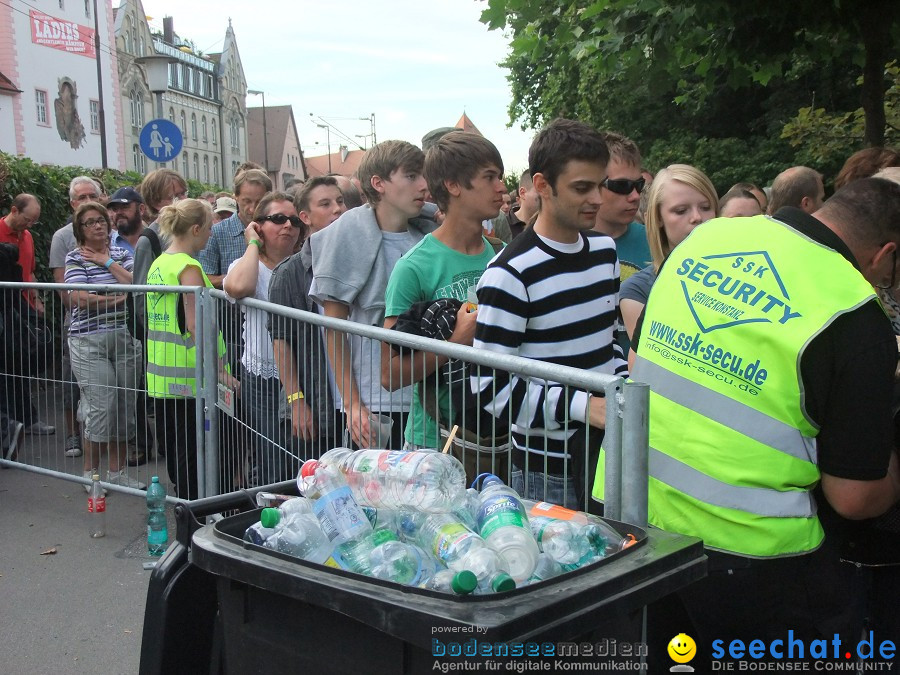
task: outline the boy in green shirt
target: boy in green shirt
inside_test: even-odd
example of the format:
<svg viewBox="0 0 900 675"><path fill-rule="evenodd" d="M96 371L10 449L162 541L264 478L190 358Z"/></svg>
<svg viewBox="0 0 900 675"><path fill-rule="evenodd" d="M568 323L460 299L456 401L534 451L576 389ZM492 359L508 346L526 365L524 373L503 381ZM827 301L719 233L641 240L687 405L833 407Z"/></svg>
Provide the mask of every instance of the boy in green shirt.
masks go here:
<svg viewBox="0 0 900 675"><path fill-rule="evenodd" d="M425 161L425 175L432 197L445 216L443 224L417 244L401 258L392 272L386 289L385 328L393 328L399 315L410 309L415 302L452 298L462 302L449 342L472 345L478 311L469 311L467 300L496 251L491 243L483 236L482 221L497 217L506 191L503 181L503 164L499 153L492 143L479 135L460 131L446 134L428 151ZM404 351L398 354L383 344L382 353L382 385L391 390L415 382L419 383L447 362L448 358L429 353ZM421 385L417 383L405 431L405 440L411 447L438 448L439 426L423 409ZM444 388L437 394L442 416L448 414L449 392Z"/></svg>

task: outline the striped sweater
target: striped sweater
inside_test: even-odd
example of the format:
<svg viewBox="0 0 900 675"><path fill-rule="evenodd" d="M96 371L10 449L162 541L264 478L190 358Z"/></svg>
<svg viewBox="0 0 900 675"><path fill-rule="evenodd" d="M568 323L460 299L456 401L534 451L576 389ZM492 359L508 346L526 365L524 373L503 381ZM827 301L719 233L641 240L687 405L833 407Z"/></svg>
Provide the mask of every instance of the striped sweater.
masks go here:
<svg viewBox="0 0 900 675"><path fill-rule="evenodd" d="M607 374L627 375L627 364L614 335L618 325L619 269L615 245L611 238L591 232L583 234L576 244L561 244L540 237L529 227L495 259L481 278L478 288L478 315L474 347ZM513 443L520 449L558 458L566 458L565 443L585 422L588 393L542 380L530 380L501 371L487 373L483 370L471 380L473 391L481 392L484 409L499 418L513 421Z"/></svg>

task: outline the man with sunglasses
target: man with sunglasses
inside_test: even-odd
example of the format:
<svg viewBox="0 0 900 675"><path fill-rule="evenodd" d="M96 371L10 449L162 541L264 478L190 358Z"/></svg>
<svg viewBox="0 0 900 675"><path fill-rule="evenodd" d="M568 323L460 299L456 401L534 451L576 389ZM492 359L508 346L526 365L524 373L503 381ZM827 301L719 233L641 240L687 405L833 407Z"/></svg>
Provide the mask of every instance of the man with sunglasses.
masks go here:
<svg viewBox="0 0 900 675"><path fill-rule="evenodd" d="M641 171L641 156L638 148L632 140L618 133L604 131L602 135L610 151L610 161L607 167L607 175L601 186L601 202L593 230L611 237L615 240L620 266L621 281L627 279L631 274L644 268L652 261L644 226L637 219L641 195L646 183Z"/></svg>
<svg viewBox="0 0 900 675"><path fill-rule="evenodd" d="M650 385L650 523L663 529L702 537L709 557L709 575L680 594L695 626L699 652L708 653L712 639L777 641L792 631L797 641L839 638L846 646L857 644L861 630L851 628L855 598L850 567L839 563L841 541L850 521L877 517L900 499L900 487L891 408L897 347L889 321L872 288L896 284L896 252L900 242L900 185L871 177L848 184L811 215L795 207L783 207L772 217L710 220L683 242L662 267L633 338L636 355L631 376Z"/></svg>

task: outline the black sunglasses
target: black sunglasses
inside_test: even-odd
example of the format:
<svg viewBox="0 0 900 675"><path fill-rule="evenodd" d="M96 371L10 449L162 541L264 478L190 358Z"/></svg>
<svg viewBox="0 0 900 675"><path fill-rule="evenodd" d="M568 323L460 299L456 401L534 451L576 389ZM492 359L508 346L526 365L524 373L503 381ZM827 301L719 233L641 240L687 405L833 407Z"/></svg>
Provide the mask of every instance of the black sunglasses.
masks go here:
<svg viewBox="0 0 900 675"><path fill-rule="evenodd" d="M645 187L646 181L643 177L635 180L627 179L611 179L607 177L601 183L602 186L614 193L621 195L629 195L634 189L640 194Z"/></svg>
<svg viewBox="0 0 900 675"><path fill-rule="evenodd" d="M260 222L270 221L277 225L282 225L289 221L293 227L299 228L303 226L302 220L297 216L287 216L283 214L277 213L261 217Z"/></svg>

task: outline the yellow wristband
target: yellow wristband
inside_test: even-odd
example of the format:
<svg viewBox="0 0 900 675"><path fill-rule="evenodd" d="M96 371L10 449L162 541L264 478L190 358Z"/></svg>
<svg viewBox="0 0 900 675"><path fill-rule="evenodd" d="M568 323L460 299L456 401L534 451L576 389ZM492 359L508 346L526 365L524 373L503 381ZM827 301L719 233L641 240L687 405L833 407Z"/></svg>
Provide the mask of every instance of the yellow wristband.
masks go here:
<svg viewBox="0 0 900 675"><path fill-rule="evenodd" d="M292 403L304 399L304 394L299 391L292 394L287 397L287 402Z"/></svg>
<svg viewBox="0 0 900 675"><path fill-rule="evenodd" d="M255 245L259 248L261 248L261 241L256 239L254 239L250 241L249 244Z"/></svg>

